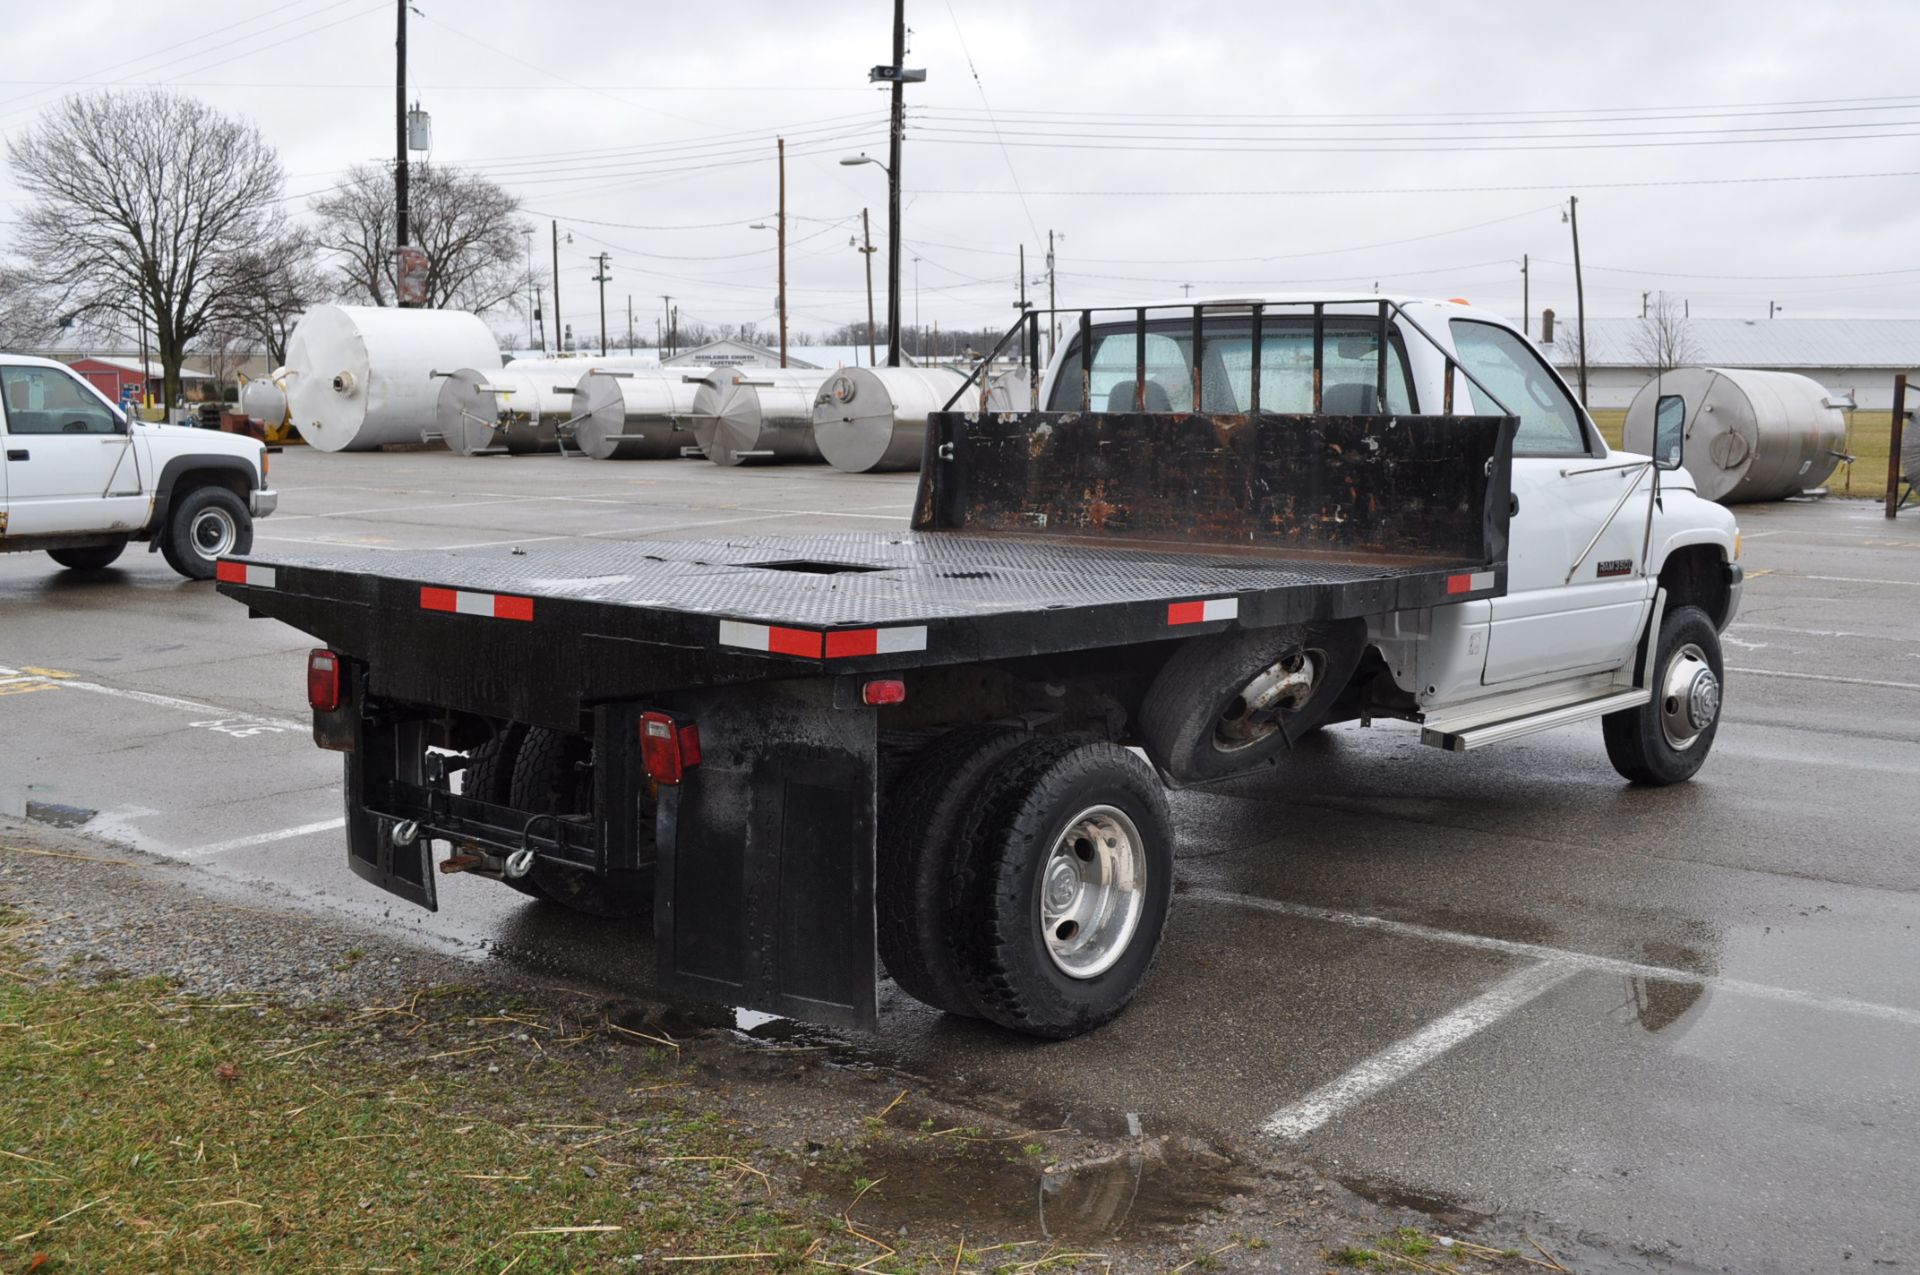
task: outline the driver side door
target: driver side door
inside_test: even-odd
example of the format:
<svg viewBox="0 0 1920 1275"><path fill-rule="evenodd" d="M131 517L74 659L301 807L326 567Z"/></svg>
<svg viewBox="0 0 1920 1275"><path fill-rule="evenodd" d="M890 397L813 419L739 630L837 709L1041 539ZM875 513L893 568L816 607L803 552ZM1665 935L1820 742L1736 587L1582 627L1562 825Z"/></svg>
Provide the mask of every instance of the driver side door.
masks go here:
<svg viewBox="0 0 1920 1275"><path fill-rule="evenodd" d="M10 536L138 530L146 518L152 493L126 422L75 375L61 368L33 366L0 366L0 408L4 413L7 531Z"/></svg>

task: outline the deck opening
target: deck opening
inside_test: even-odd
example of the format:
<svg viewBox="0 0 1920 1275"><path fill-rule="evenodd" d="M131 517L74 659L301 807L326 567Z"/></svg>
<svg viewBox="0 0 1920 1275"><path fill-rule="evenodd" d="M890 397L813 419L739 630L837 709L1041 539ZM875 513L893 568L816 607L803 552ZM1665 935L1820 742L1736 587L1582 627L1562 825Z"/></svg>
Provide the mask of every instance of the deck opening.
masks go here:
<svg viewBox="0 0 1920 1275"><path fill-rule="evenodd" d="M888 568L863 564L806 560L791 560L787 561L737 564L743 568L784 571L808 574L828 575L847 573L863 573L880 571Z"/></svg>

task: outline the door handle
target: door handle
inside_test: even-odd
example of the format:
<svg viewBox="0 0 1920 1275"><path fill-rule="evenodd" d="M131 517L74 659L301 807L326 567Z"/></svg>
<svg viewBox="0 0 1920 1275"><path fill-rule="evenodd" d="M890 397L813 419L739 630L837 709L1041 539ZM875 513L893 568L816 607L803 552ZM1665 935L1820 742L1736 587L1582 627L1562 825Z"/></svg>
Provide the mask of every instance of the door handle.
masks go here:
<svg viewBox="0 0 1920 1275"><path fill-rule="evenodd" d="M27 449L8 449L6 454L9 461L28 461L31 455Z"/></svg>

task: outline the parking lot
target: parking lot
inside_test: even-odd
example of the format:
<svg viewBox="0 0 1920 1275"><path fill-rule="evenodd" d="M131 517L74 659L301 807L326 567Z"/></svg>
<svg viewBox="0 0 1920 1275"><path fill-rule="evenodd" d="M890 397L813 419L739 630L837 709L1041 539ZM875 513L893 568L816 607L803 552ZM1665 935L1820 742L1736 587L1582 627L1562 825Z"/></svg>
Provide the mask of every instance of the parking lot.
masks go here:
<svg viewBox="0 0 1920 1275"><path fill-rule="evenodd" d="M957 1091L987 1091L1066 1121L1196 1130L1265 1157L1303 1157L1362 1193L1458 1216L1538 1221L1630 1269L1841 1270L1918 1262L1920 933L1920 516L1886 523L1877 505L1834 501L1743 507L1746 602L1726 641L1727 709L1713 757L1694 783L1652 792L1622 786L1591 722L1466 756L1436 752L1402 723L1324 731L1267 775L1175 795L1181 891L1154 979L1113 1027L1064 1044L1039 1045L883 996L881 1033L859 1046ZM196 871L481 959L521 963L574 981L645 988L651 956L646 934L557 912L479 878L445 877L437 915L412 910L348 874L340 835L339 761L307 739L302 634L262 620L136 549L93 579L64 574L42 555L0 555L0 811L70 819L91 835L194 864ZM576 538L708 537L903 526L914 475L850 476L820 467L727 470L696 461L619 464L547 457L465 459L438 453L325 455L290 447L272 467L282 505L255 535L262 556L320 545L378 549L541 545Z"/></svg>

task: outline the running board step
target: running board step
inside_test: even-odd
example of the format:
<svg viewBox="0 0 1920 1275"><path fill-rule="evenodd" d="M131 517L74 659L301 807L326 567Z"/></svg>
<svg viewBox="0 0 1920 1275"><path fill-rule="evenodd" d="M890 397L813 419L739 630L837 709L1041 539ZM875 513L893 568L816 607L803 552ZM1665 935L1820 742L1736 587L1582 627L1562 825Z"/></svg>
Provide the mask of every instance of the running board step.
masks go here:
<svg viewBox="0 0 1920 1275"><path fill-rule="evenodd" d="M1548 710L1514 717L1452 732L1427 728L1422 730L1422 742L1448 751L1462 752L1506 741L1539 731L1583 721L1647 704L1652 696L1646 688L1632 688Z"/></svg>

